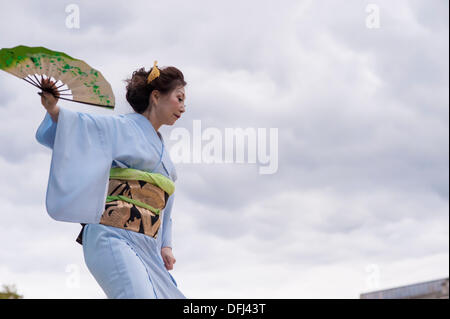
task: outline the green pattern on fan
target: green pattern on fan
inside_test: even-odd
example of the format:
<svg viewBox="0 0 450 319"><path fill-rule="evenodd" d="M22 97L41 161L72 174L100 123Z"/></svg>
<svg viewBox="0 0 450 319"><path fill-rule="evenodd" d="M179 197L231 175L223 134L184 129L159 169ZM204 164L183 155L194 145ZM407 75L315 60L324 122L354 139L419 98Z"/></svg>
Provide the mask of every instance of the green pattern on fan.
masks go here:
<svg viewBox="0 0 450 319"><path fill-rule="evenodd" d="M4 48L0 50L0 69L16 76L44 90L42 83L44 74L47 78L53 78L61 83L59 87L54 86L51 91L58 93L59 97L66 100L110 108L113 109L115 104L115 99L110 85L99 71L91 67L83 61L74 58L64 53L50 50L43 47L29 47L20 45L13 48ZM56 91L65 84L69 89ZM61 95L72 95L72 99L63 98ZM72 94L59 93L70 90ZM41 79L35 76L40 75Z"/></svg>

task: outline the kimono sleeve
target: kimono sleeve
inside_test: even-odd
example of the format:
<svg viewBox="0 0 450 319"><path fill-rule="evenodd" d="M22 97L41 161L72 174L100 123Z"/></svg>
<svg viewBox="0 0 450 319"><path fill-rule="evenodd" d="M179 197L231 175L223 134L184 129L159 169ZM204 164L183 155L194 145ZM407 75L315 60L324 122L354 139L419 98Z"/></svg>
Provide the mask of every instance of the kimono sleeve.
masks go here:
<svg viewBox="0 0 450 319"><path fill-rule="evenodd" d="M56 124L47 113L36 133L36 138L38 142L52 149L52 155L46 197L46 207L48 213L54 220L79 223L98 223L104 208L112 159L112 143L111 132L114 126L113 117L104 115L90 114L72 111L61 107Z"/></svg>
<svg viewBox="0 0 450 319"><path fill-rule="evenodd" d="M164 247L171 247L172 249L172 219L171 217L174 198L175 194L172 194L169 198L166 206L164 210L163 216L162 237L162 241L161 248Z"/></svg>
<svg viewBox="0 0 450 319"><path fill-rule="evenodd" d="M46 112L46 114L36 133L36 136L35 136L39 143L51 149L53 149L54 140L56 132L57 123L53 121L53 120L48 112Z"/></svg>

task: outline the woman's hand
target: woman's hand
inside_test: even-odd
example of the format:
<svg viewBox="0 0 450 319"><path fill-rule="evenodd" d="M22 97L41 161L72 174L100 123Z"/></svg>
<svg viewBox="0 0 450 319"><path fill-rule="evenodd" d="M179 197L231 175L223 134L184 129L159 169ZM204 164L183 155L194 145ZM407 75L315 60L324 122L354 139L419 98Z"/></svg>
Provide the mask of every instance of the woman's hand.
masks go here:
<svg viewBox="0 0 450 319"><path fill-rule="evenodd" d="M46 92L44 91L41 95L41 102L42 104L46 109L49 113L54 113L56 109L56 105L58 101L58 98L55 98L52 93Z"/></svg>
<svg viewBox="0 0 450 319"><path fill-rule="evenodd" d="M59 112L59 107L56 105L58 101L59 97L59 95L57 91L53 89L54 82L49 79L43 79L41 83L41 86L45 89L49 89L55 92L54 93L54 94L44 91L42 93L38 93L41 95L41 102L47 111L51 116L56 123L58 118Z"/></svg>
<svg viewBox="0 0 450 319"><path fill-rule="evenodd" d="M165 266L167 270L171 270L173 269L173 265L176 261L172 253L172 248L168 247L163 247L161 250L161 255L163 259Z"/></svg>

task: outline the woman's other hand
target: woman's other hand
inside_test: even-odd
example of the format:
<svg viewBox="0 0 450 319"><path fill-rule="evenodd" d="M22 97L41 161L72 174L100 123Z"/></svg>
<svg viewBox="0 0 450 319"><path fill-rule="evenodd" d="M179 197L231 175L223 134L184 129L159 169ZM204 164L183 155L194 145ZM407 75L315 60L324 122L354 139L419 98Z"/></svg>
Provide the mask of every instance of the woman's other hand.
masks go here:
<svg viewBox="0 0 450 319"><path fill-rule="evenodd" d="M172 250L172 248L168 247L163 247L161 250L161 255L163 259L165 266L167 270L171 270L173 269L173 265L176 261L176 260L173 255Z"/></svg>

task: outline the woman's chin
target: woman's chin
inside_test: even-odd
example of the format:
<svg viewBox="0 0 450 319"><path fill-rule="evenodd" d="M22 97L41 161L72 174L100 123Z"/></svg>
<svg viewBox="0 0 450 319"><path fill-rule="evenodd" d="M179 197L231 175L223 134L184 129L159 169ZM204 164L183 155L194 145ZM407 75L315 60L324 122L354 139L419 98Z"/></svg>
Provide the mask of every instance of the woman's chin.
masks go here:
<svg viewBox="0 0 450 319"><path fill-rule="evenodd" d="M168 122L172 123L168 125L172 125L176 123L177 119L175 118L172 119Z"/></svg>

